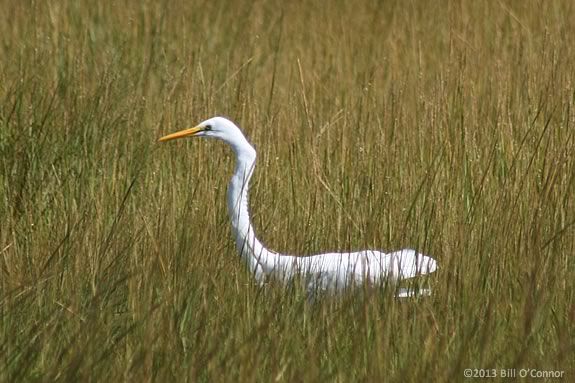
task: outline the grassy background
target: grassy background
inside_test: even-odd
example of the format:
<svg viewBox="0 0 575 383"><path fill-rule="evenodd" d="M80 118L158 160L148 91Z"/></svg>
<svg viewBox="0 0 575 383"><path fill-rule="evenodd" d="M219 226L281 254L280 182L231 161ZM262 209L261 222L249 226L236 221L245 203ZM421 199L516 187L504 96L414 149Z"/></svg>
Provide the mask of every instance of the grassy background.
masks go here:
<svg viewBox="0 0 575 383"><path fill-rule="evenodd" d="M575 4L570 1L449 1L427 2L403 1L292 1L114 1L13 2L0 0L0 366L0 381L463 381L464 368L523 368L564 371L566 381L575 375L575 266L575 32ZM428 281L435 291L433 297L402 302L375 291L358 292L309 306L301 293L271 285L258 289L237 256L225 212L225 190L234 157L222 143L188 140L158 145L159 136L193 125L217 113L236 120L259 151L258 166L251 189L253 220L260 238L271 249L299 254L346 249L415 247L439 260L440 270Z"/></svg>

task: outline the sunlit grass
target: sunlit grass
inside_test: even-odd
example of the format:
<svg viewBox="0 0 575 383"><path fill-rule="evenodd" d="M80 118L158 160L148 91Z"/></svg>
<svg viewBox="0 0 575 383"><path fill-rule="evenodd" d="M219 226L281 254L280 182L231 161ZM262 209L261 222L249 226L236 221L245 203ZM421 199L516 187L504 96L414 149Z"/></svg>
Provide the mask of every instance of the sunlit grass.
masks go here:
<svg viewBox="0 0 575 383"><path fill-rule="evenodd" d="M0 34L0 381L355 381L460 381L466 368L561 370L571 380L574 371L575 271L571 260L575 252L575 91L574 8L570 2L402 2L283 3L189 2L3 2ZM193 125L215 114L228 116L241 126L259 153L251 194L251 207L258 236L270 249L304 255L331 250L415 248L438 259L440 270L425 281L435 291L431 298L398 301L382 288L355 291L310 305L296 285L286 289L273 283L258 288L236 254L227 219L224 189L232 170L233 155L222 143L197 139L159 145L159 136Z"/></svg>

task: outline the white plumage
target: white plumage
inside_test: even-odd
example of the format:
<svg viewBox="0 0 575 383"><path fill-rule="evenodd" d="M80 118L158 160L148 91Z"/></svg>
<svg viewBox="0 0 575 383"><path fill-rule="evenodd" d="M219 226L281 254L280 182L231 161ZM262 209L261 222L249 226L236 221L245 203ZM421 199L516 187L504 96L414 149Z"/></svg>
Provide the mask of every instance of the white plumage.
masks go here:
<svg viewBox="0 0 575 383"><path fill-rule="evenodd" d="M248 186L255 167L256 153L239 128L232 122L222 117L214 117L203 122L196 127L162 137L160 141L190 136L201 136L217 138L230 145L236 156L235 170L228 187L227 201L233 232L238 250L258 282L263 283L270 276L288 282L297 277L305 282L309 295L324 292L338 292L350 286L367 284L378 284L387 281L394 282L434 272L437 268L436 261L432 258L418 253L410 248L388 253L372 250L347 253L328 253L304 257L280 254L266 249L257 238L250 220L248 205ZM403 289L396 295L402 297L414 295L412 291ZM420 290L420 293L429 293L429 290Z"/></svg>

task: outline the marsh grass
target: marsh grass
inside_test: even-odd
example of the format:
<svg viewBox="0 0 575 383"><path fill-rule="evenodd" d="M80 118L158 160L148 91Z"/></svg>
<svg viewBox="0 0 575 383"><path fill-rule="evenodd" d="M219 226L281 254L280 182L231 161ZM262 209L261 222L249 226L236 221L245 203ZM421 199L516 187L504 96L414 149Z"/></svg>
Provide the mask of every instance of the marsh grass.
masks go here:
<svg viewBox="0 0 575 383"><path fill-rule="evenodd" d="M0 34L0 381L462 381L465 368L563 370L567 381L574 377L575 255L575 91L574 6L570 1L436 2L262 2L1 2ZM269 248L302 255L332 250L416 248L438 259L440 270L425 282L435 290L431 298L397 301L384 287L354 291L310 305L297 285L284 289L272 281L262 289L256 286L236 254L227 221L224 193L234 158L222 143L191 140L158 145L157 138L215 115L227 115L239 123L258 150L258 165L251 191L251 208L258 235Z"/></svg>

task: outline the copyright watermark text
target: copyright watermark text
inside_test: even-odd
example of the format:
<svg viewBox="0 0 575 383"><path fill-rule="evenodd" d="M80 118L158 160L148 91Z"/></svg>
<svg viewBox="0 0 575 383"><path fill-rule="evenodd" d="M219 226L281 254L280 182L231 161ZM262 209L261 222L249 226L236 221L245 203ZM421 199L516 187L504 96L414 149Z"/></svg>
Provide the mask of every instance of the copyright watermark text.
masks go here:
<svg viewBox="0 0 575 383"><path fill-rule="evenodd" d="M479 368L468 368L464 370L464 378L522 378L561 379L565 377L565 371L561 370L550 370L527 368L520 368L522 369L514 368L500 369L494 368L489 369Z"/></svg>

